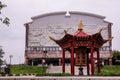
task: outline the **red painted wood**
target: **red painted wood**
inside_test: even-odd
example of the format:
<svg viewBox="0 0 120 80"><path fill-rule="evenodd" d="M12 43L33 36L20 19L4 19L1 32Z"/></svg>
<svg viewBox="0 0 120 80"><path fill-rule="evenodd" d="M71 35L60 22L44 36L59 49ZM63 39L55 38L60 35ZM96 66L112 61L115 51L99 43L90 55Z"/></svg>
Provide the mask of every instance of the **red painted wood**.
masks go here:
<svg viewBox="0 0 120 80"><path fill-rule="evenodd" d="M100 57L99 48L97 51L97 61L98 69L98 73L100 73Z"/></svg>
<svg viewBox="0 0 120 80"><path fill-rule="evenodd" d="M79 30L75 32L74 35L77 36L88 36L88 34L83 31L82 31Z"/></svg>
<svg viewBox="0 0 120 80"><path fill-rule="evenodd" d="M94 75L94 62L93 49L95 48L91 47L90 49L91 55L91 75Z"/></svg>
<svg viewBox="0 0 120 80"><path fill-rule="evenodd" d="M65 73L65 52L63 48L62 51L62 73Z"/></svg>
<svg viewBox="0 0 120 80"><path fill-rule="evenodd" d="M72 46L71 49L71 74L74 75L74 46Z"/></svg>
<svg viewBox="0 0 120 80"><path fill-rule="evenodd" d="M91 75L89 73L89 53L87 53L87 75Z"/></svg>

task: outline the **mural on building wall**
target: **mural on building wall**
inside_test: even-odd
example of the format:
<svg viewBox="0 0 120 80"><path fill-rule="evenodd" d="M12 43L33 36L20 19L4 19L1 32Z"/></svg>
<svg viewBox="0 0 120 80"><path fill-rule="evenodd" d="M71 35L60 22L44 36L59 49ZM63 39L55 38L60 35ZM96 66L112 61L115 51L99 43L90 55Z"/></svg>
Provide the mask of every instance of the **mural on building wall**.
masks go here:
<svg viewBox="0 0 120 80"><path fill-rule="evenodd" d="M52 25L43 26L39 26L33 27L31 26L29 29L29 43L28 41L30 47L31 46L57 46L55 43L51 42L49 38L47 37L50 35L55 36L55 38L60 38L64 36L64 31L65 29L68 33L73 34L77 29L76 30L77 26L76 28L77 24L76 26L61 24L52 24L54 25L50 24ZM84 25L84 31L89 34L93 34L100 30L101 28L103 29L102 33L101 33L104 39L108 39L108 28L107 26L95 25ZM109 46L109 44L107 43L105 44L103 45L105 46Z"/></svg>

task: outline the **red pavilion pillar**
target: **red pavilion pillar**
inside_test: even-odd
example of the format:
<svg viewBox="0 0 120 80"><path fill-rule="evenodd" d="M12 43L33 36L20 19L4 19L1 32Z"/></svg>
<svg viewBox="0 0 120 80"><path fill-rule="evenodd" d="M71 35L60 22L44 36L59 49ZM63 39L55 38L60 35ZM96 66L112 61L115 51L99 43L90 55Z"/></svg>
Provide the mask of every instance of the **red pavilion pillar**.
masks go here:
<svg viewBox="0 0 120 80"><path fill-rule="evenodd" d="M89 73L89 53L87 53L87 75L91 75Z"/></svg>
<svg viewBox="0 0 120 80"><path fill-rule="evenodd" d="M72 46L71 49L71 74L74 75L74 46Z"/></svg>
<svg viewBox="0 0 120 80"><path fill-rule="evenodd" d="M90 48L91 56L91 75L94 75L94 59L93 52L94 48L92 47Z"/></svg>
<svg viewBox="0 0 120 80"><path fill-rule="evenodd" d="M63 48L62 51L62 73L65 73L65 52Z"/></svg>
<svg viewBox="0 0 120 80"><path fill-rule="evenodd" d="M100 73L100 56L99 49L97 49L97 61L98 73Z"/></svg>

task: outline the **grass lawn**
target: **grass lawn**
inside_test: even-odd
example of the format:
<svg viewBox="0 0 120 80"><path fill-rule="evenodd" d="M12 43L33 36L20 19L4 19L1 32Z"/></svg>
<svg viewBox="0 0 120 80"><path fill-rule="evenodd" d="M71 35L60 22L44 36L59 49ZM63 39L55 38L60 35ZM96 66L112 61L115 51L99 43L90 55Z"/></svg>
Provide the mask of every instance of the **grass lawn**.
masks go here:
<svg viewBox="0 0 120 80"><path fill-rule="evenodd" d="M19 66L11 66L11 70L10 74L36 74L36 76L69 76L72 74L66 73L58 73L46 74L46 71L47 67L39 66L25 66L21 65Z"/></svg>
<svg viewBox="0 0 120 80"><path fill-rule="evenodd" d="M11 74L45 74L47 67L37 66L25 66L21 65L19 66L11 66Z"/></svg>
<svg viewBox="0 0 120 80"><path fill-rule="evenodd" d="M101 73L98 74L97 71L95 75L102 76L120 76L120 65L110 65L112 66L108 65L106 65L101 68Z"/></svg>
<svg viewBox="0 0 120 80"><path fill-rule="evenodd" d="M42 75L55 76L68 76L69 75L70 77L70 74L58 74L60 73L56 74L45 74L47 67L37 66L25 66L21 65L19 66L11 66L11 74L33 74ZM95 68L95 75L98 76L120 76L120 65L110 65L112 66L108 65L106 65L101 68L101 73L97 73L97 68Z"/></svg>

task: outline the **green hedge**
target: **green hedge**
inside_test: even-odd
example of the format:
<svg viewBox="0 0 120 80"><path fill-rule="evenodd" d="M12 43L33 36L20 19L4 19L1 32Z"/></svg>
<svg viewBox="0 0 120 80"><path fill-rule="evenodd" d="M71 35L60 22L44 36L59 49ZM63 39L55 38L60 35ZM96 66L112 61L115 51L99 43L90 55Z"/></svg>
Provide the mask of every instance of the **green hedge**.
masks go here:
<svg viewBox="0 0 120 80"><path fill-rule="evenodd" d="M47 74L38 74L35 76L71 76L71 74L69 73L51 73Z"/></svg>
<svg viewBox="0 0 120 80"><path fill-rule="evenodd" d="M23 75L30 74L35 74L37 76L71 76L71 74L67 73L60 73L46 74L46 71L47 67L37 66L26 66L20 65L22 66L11 66L11 73L9 74L18 74L16 75L23 74ZM98 76L120 76L120 65L116 65L118 66L114 65L109 66L111 65L106 65L101 68L101 73L97 73L97 68L95 68L95 75Z"/></svg>
<svg viewBox="0 0 120 80"><path fill-rule="evenodd" d="M95 75L98 76L120 76L120 66L119 65L115 66L117 65L106 65L101 68L101 73L97 73L97 70Z"/></svg>
<svg viewBox="0 0 120 80"><path fill-rule="evenodd" d="M30 75L31 74L35 74L37 76L71 76L71 74L67 73L56 73L46 74L46 71L47 67L39 66L26 66L20 65L22 66L11 66L11 69L10 74L16 74L16 76L19 76L20 74L24 75L29 74Z"/></svg>
<svg viewBox="0 0 120 80"><path fill-rule="evenodd" d="M20 65L22 66L11 66L10 70L10 74L45 74L47 67L39 66L26 66Z"/></svg>

